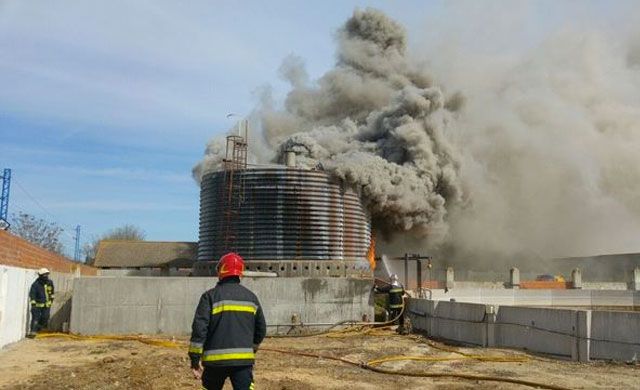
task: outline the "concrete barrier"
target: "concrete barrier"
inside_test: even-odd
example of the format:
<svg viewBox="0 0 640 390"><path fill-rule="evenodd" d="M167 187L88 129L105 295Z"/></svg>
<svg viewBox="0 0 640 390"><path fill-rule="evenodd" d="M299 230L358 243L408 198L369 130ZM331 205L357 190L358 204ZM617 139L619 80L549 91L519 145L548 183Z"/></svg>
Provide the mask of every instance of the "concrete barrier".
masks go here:
<svg viewBox="0 0 640 390"><path fill-rule="evenodd" d="M517 348L559 356L572 358L578 361L576 337L577 310L571 310L534 308L500 306L497 311L495 330L495 341L498 346Z"/></svg>
<svg viewBox="0 0 640 390"><path fill-rule="evenodd" d="M184 335L190 333L193 315L200 296L215 285L218 279L199 277L96 277L79 279L75 283L71 320L71 332L83 334L161 334ZM346 320L360 320L364 314L373 319L372 283L364 280L341 278L244 278L242 283L257 295L262 305L271 333L290 330L292 318L295 314L303 324L329 324Z"/></svg>
<svg viewBox="0 0 640 390"><path fill-rule="evenodd" d="M438 337L451 340L456 340L464 343L483 346L487 346L486 333L486 324L484 320L486 309L486 305L479 304L461 303L442 301L435 305L433 312L434 320L431 325L432 333Z"/></svg>
<svg viewBox="0 0 640 390"><path fill-rule="evenodd" d="M0 266L0 347L21 340L27 333L30 321L29 292L32 283L37 277L35 270L8 266ZM52 307L49 328L58 331L63 329L63 323L70 321L71 304L70 300L73 286L74 275L52 272L50 276L55 285L56 298Z"/></svg>
<svg viewBox="0 0 640 390"><path fill-rule="evenodd" d="M431 299L445 301L453 299L457 302L519 306L532 306L588 308L603 306L629 308L635 306L640 306L640 291L624 290L541 290L482 288L457 288L446 292L442 289L433 289Z"/></svg>
<svg viewBox="0 0 640 390"><path fill-rule="evenodd" d="M535 308L503 305L499 306L419 299L408 299L407 313L414 329L433 337L474 345L517 348L582 361L593 359L608 359L626 361L636 361L640 359L640 313L593 310L575 310L551 308Z"/></svg>
<svg viewBox="0 0 640 390"><path fill-rule="evenodd" d="M632 312L593 311L591 315L590 354L591 358L598 359L609 359L625 361L640 361L640 313Z"/></svg>

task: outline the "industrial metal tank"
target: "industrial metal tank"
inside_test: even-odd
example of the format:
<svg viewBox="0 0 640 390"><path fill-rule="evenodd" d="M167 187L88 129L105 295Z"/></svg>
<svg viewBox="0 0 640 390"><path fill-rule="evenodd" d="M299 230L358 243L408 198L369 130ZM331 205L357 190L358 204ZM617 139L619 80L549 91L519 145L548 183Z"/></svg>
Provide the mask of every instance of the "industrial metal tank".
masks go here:
<svg viewBox="0 0 640 390"><path fill-rule="evenodd" d="M371 242L370 217L363 204L358 190L332 177L324 171L281 166L250 169L224 170L205 174L201 182L198 260L194 269L196 274L215 274L215 263L226 252L235 251L245 259L249 271L275 272L282 276L346 276L370 272L367 257Z"/></svg>

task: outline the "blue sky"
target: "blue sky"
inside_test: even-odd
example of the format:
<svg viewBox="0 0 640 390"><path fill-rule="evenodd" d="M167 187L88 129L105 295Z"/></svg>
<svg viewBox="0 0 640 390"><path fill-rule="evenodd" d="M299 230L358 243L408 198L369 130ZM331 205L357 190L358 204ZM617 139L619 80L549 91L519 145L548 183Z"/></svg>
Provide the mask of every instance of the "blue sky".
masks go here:
<svg viewBox="0 0 640 390"><path fill-rule="evenodd" d="M201 157L207 140L234 125L227 113L248 114L256 104L255 90L269 84L279 98L287 91L277 73L282 60L292 53L303 58L313 79L331 67L334 61L334 32L356 8L370 6L383 10L407 27L410 38L423 35L430 20L443 24L448 5L440 1L334 1L312 2L280 1L61 1L49 2L0 0L0 166L14 169L10 213L24 211L55 222L66 228L65 242L68 253L72 253L72 227L82 225L83 241L128 222L140 226L151 240L197 240L198 210L198 189L191 177L191 168ZM571 17L570 6L560 7L559 12L548 12L550 2L526 8L529 30L521 35L533 41L549 27ZM592 13L607 13L605 1L591 6ZM492 3L493 8L501 8L501 3Z"/></svg>
<svg viewBox="0 0 640 390"><path fill-rule="evenodd" d="M380 2L318 2L309 7L298 2L155 1L58 1L54 2L0 1L0 167L13 169L10 213L27 212L62 225L67 231L64 238L68 254L72 253L73 226L82 225L82 241L126 223L134 223L146 231L148 240L197 240L198 210L198 189L191 177L191 168L201 157L207 140L230 127L235 119L226 119L228 113L248 114L256 103L255 90L269 83L280 96L287 88L278 77L278 68L285 57L292 53L305 57L310 75L319 75L332 65L334 57L333 33L357 7L373 6L410 20L410 10L433 8L434 4L406 3L402 13Z"/></svg>

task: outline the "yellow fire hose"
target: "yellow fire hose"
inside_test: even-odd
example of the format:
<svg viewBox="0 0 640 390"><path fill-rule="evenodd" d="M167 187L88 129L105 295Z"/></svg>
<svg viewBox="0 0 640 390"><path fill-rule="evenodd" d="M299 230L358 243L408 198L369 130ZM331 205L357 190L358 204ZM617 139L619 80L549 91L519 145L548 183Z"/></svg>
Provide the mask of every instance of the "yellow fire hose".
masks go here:
<svg viewBox="0 0 640 390"><path fill-rule="evenodd" d="M76 340L103 341L101 340L126 341L135 341L154 346L170 348L183 348L186 343L180 343L168 340L157 339L140 336L122 335L106 335L84 336L72 334L51 332L52 333L38 333L36 338L66 338Z"/></svg>
<svg viewBox="0 0 640 390"><path fill-rule="evenodd" d="M261 348L261 351L266 351L286 354L290 354L307 357L332 360L359 367L371 371L383 374L391 375L417 377L434 378L453 378L480 381L485 381L509 383L538 388L554 390L570 390L570 388L554 385L546 384L530 381L511 378L506 378L471 374L457 373L440 373L418 372L396 371L377 367L370 363L361 363L338 357L323 355L312 353L289 350L283 350L272 348Z"/></svg>
<svg viewBox="0 0 640 390"><path fill-rule="evenodd" d="M473 359L481 361L498 362L526 362L528 357L489 356L466 354L453 350L448 351L462 355L458 357L402 356L392 356L365 362L356 362L344 358L313 353L265 347L261 347L260 351L295 355L313 358L327 359L359 367L366 370L383 374L401 376L436 378L454 378L470 380L500 382L517 384L537 388L556 390L571 390L566 387L551 385L518 379L487 376L459 373L437 373L397 371L378 367L376 366L385 362L409 360L434 362L467 359ZM76 340L90 340L99 341L103 340L126 341L135 341L154 346L172 348L184 348L187 343L138 336L118 335L106 335L84 336L62 333L39 333L36 338L66 338Z"/></svg>

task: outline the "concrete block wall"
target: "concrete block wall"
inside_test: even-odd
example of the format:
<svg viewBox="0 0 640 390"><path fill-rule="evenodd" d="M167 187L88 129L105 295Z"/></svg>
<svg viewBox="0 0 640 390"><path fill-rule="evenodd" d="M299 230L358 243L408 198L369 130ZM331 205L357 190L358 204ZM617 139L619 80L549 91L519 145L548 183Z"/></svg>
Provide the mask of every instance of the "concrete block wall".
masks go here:
<svg viewBox="0 0 640 390"><path fill-rule="evenodd" d="M594 359L629 361L636 361L640 359L640 313L593 310L577 310L523 307L505 305L475 304L419 299L410 298L408 302L407 313L414 330L425 332L429 336L473 345L517 348L583 361Z"/></svg>
<svg viewBox="0 0 640 390"><path fill-rule="evenodd" d="M205 291L215 286L217 278L201 277L96 277L78 279L75 285L71 321L71 332L83 334L136 334L134 333L185 335L190 333L193 316L200 297ZM372 283L365 280L342 278L243 278L242 283L257 295L261 303L271 332L290 330L291 317L296 314L303 324L323 323L330 324L346 320L360 320L364 314L373 319Z"/></svg>
<svg viewBox="0 0 640 390"><path fill-rule="evenodd" d="M55 253L46 250L16 236L7 231L0 230L0 265L4 265L16 267L36 269L44 267L52 271L63 273L72 273L79 272L83 275L97 275L97 269L83 264L77 263Z"/></svg>
<svg viewBox="0 0 640 390"><path fill-rule="evenodd" d="M35 270L5 266L0 266L0 347L21 340L27 334L30 321L29 292L31 285L37 277ZM53 272L50 276L54 283L56 290L56 299L51 310L50 330L62 330L63 323L70 321L71 303L70 299L72 294L74 275L62 274Z"/></svg>

